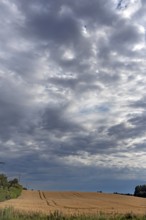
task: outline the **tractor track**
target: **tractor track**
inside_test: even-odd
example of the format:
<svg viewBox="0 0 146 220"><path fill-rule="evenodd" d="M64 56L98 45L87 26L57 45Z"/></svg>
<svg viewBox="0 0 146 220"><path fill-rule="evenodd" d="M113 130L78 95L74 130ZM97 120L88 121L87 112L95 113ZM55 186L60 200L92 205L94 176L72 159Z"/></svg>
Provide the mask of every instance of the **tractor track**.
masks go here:
<svg viewBox="0 0 146 220"><path fill-rule="evenodd" d="M39 197L40 199L46 202L47 205L52 207L57 206L57 203L53 200L49 201L51 202L48 201L46 196L45 193L39 190L38 189Z"/></svg>
<svg viewBox="0 0 146 220"><path fill-rule="evenodd" d="M44 192L43 192L39 190L38 191L40 199L46 202L47 206L52 206L47 199Z"/></svg>
<svg viewBox="0 0 146 220"><path fill-rule="evenodd" d="M56 207L57 205L57 204L53 199L52 202Z"/></svg>
<svg viewBox="0 0 146 220"><path fill-rule="evenodd" d="M46 197L44 192L42 192L43 199L45 200L47 205L50 206L51 206Z"/></svg>
<svg viewBox="0 0 146 220"><path fill-rule="evenodd" d="M40 190L38 190L39 196L41 200L43 200L42 195Z"/></svg>

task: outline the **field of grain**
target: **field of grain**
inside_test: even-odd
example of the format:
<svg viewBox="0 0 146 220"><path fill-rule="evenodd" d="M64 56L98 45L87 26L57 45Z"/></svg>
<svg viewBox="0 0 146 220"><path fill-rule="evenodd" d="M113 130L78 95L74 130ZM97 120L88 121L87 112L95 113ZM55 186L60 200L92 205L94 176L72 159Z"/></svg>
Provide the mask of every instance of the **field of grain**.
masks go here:
<svg viewBox="0 0 146 220"><path fill-rule="evenodd" d="M59 192L37 191L32 191L28 190L23 192L19 198L6 201L0 203L0 207L4 208L5 207L15 207L13 208L20 211L33 212L40 212L48 214L57 210L65 214L87 214L103 212L106 213L123 213L121 214L129 213L142 214L146 214L146 199L130 196L111 194L91 192Z"/></svg>

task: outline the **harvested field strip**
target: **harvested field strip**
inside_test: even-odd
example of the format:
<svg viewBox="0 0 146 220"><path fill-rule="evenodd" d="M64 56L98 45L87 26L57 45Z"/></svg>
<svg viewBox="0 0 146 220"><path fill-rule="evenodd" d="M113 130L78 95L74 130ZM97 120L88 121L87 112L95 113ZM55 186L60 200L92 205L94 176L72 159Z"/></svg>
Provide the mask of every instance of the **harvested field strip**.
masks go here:
<svg viewBox="0 0 146 220"><path fill-rule="evenodd" d="M78 210L95 210L96 209L97 211L97 207L77 207L67 206L63 206L63 208L71 209Z"/></svg>

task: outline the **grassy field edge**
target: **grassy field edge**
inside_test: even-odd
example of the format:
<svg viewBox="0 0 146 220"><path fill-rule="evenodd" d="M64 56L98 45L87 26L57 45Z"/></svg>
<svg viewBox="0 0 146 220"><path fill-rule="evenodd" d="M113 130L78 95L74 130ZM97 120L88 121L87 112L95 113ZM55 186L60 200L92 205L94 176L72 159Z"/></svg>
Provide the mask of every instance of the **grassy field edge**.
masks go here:
<svg viewBox="0 0 146 220"><path fill-rule="evenodd" d="M136 215L132 213L120 214L106 214L101 212L96 214L87 215L83 214L75 215L70 215L68 216L58 211L54 211L54 212L48 214L36 213L28 213L20 212L15 210L11 207L6 207L8 208L0 209L0 220L124 220L128 219L135 220L146 220L146 215Z"/></svg>

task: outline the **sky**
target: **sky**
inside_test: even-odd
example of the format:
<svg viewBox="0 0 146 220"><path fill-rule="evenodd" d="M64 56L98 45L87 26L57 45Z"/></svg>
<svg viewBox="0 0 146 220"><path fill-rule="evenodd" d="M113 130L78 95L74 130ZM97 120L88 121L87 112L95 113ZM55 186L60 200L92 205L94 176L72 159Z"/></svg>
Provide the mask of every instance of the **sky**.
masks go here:
<svg viewBox="0 0 146 220"><path fill-rule="evenodd" d="M0 164L0 172L6 174L10 178L17 177L25 187L32 189L51 190L60 191L67 190L117 192L133 193L135 186L146 183L146 75L146 39L145 35L146 21L146 0L138 0L121 1L115 0L40 0L0 0L0 7L0 161L6 164Z"/></svg>

